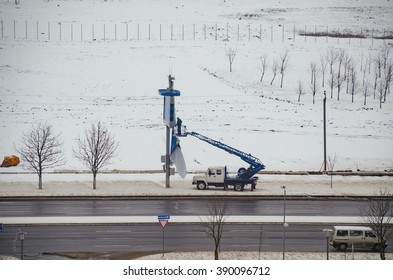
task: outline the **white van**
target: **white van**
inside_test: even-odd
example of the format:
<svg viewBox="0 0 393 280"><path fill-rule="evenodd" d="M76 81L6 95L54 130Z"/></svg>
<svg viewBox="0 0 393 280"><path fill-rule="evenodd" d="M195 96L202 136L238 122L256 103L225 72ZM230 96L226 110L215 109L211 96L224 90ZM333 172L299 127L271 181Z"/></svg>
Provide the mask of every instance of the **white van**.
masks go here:
<svg viewBox="0 0 393 280"><path fill-rule="evenodd" d="M361 248L368 248L379 252L379 244L378 239L375 234L370 227L360 226L334 226L332 233L330 237L330 245L339 250L345 250L353 245L354 249Z"/></svg>

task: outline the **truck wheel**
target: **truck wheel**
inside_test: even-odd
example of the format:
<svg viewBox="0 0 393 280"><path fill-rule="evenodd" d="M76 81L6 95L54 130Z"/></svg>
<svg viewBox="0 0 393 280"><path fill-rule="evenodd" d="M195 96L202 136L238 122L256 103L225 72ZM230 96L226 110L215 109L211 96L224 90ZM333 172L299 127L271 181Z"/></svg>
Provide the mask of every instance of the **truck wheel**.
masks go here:
<svg viewBox="0 0 393 280"><path fill-rule="evenodd" d="M206 189L206 185L205 182L198 182L197 185L197 189L202 190Z"/></svg>
<svg viewBox="0 0 393 280"><path fill-rule="evenodd" d="M243 191L244 187L244 185L239 183L238 183L234 185L234 190L237 191Z"/></svg>
<svg viewBox="0 0 393 280"><path fill-rule="evenodd" d="M342 243L338 246L338 250L342 251L346 251L348 245L346 243Z"/></svg>

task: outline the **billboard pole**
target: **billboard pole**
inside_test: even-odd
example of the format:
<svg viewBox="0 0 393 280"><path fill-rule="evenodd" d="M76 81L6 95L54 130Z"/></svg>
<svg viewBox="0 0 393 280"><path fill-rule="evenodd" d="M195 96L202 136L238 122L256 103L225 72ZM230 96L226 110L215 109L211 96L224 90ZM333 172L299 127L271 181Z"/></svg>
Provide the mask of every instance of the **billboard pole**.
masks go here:
<svg viewBox="0 0 393 280"><path fill-rule="evenodd" d="M171 172L170 163L170 146L171 140L170 129L176 125L175 108L175 96L180 96L180 91L174 89L173 86L175 78L169 74L168 78L169 86L167 89L159 89L159 94L164 97L164 101L163 120L166 127L166 144L165 163L164 168L166 176L166 180L165 187L170 189L170 178Z"/></svg>

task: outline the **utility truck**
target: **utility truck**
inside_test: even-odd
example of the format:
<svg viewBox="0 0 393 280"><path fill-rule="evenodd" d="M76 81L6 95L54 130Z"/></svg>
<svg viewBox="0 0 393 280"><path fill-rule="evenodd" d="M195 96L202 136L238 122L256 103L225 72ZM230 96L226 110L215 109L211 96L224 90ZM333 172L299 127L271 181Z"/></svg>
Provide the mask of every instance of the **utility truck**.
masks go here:
<svg viewBox="0 0 393 280"><path fill-rule="evenodd" d="M184 127L179 127L177 131L177 135L183 137L192 136L234 155L239 157L244 161L250 165L247 169L243 167L238 170L237 174L233 175L228 174L226 166L216 167L210 167L205 174L193 176L193 184L195 184L199 190L202 190L209 186L221 187L228 188L229 186L233 186L235 191L243 191L245 186L251 185L251 192L256 188L258 177L253 175L266 168L260 159L257 158L248 153L243 152L218 141L212 139L195 132L186 132Z"/></svg>

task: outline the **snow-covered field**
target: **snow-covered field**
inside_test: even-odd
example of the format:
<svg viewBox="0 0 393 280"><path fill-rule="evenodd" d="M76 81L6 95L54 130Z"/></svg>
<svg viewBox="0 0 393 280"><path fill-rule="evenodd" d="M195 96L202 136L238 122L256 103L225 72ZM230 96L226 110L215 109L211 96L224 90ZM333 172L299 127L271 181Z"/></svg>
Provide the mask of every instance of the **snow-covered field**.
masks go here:
<svg viewBox="0 0 393 280"><path fill-rule="evenodd" d="M93 122L100 120L107 126L120 143L119 154L108 169L144 170L161 170L160 156L165 153L165 128L162 121L162 99L158 94L158 89L168 87L167 74L173 74L176 78L174 87L182 92L176 100L177 114L190 131L196 131L259 157L270 170L320 170L323 159L322 108L323 87L318 90L315 105L309 92L298 103L295 88L300 78L309 89L310 61L320 62L320 54L325 54L330 47L346 50L355 62L360 76L360 64L364 67L367 56L377 54L383 43L392 44L389 40L371 39L370 30L380 35L393 29L393 2L388 0L330 1L282 1L230 0L179 1L87 0L49 1L37 0L23 1L16 7L12 1L0 0L0 13L2 35L0 43L0 156L13 155L23 133L39 121L51 123L62 138L67 162L61 169L75 170L85 168L73 156L72 148L76 146L76 139ZM337 154L338 160L335 169L387 170L393 168L393 101L390 93L380 109L378 100L369 95L366 107L359 91L353 104L343 88L339 102L335 88L334 98L330 100L330 90L325 86L328 96L327 106L328 126L328 154ZM227 165L234 171L245 164L241 160L196 139L190 137L180 139L188 170L205 170L208 166ZM370 38L361 39L292 36L294 27L298 30L346 29L369 34ZM290 68L284 78L284 86L280 89L280 74L270 86L272 77L271 64L287 49L290 57ZM268 67L264 80L260 82L259 58L267 53ZM230 74L226 53L230 47L238 51ZM372 66L366 76L372 81L374 71ZM261 27L263 32L262 40L258 36ZM204 24L208 30L205 41Z"/></svg>

